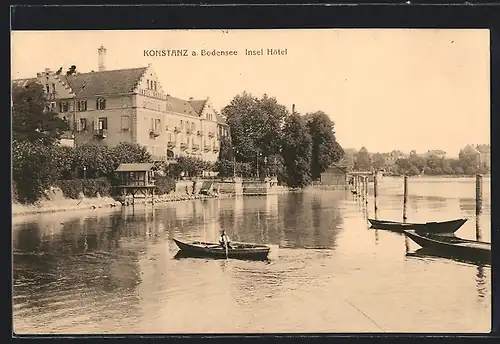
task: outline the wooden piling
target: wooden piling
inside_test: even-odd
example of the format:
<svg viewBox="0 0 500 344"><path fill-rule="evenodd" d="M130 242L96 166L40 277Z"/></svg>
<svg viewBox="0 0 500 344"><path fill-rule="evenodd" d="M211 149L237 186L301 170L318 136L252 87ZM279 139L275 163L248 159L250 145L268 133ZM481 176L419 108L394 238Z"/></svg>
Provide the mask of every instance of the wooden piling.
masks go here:
<svg viewBox="0 0 500 344"><path fill-rule="evenodd" d="M403 222L405 222L407 218L407 211L408 193L408 177L406 176L404 176L404 192L403 211Z"/></svg>
<svg viewBox="0 0 500 344"><path fill-rule="evenodd" d="M365 203L368 204L368 176L365 176L364 181L365 179Z"/></svg>
<svg viewBox="0 0 500 344"><path fill-rule="evenodd" d="M476 215L478 215L481 213L482 209L482 176L481 174L477 174L476 177Z"/></svg>
<svg viewBox="0 0 500 344"><path fill-rule="evenodd" d="M479 221L479 216L476 216L476 222L475 227L476 231L476 239L477 241L481 241L482 237L481 229Z"/></svg>
<svg viewBox="0 0 500 344"><path fill-rule="evenodd" d="M377 210L377 191L378 185L377 174L379 173L375 172L374 175L374 208L376 212Z"/></svg>

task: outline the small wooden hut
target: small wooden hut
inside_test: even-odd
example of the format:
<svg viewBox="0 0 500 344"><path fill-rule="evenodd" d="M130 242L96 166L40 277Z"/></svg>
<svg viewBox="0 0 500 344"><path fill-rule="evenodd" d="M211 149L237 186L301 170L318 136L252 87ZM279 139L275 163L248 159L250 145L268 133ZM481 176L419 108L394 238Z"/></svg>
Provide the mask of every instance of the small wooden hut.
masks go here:
<svg viewBox="0 0 500 344"><path fill-rule="evenodd" d="M124 201L130 194L134 202L135 199L135 195L139 192L146 196L151 195L153 202L154 200L154 194L155 184L153 167L154 163L132 163L128 164L120 164L115 171L119 174L120 183L117 187L120 189Z"/></svg>

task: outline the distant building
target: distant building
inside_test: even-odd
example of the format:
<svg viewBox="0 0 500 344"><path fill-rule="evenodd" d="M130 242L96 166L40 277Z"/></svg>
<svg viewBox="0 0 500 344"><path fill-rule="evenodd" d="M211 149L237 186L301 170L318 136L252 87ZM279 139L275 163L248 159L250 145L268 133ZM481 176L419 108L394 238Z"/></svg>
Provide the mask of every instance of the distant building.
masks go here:
<svg viewBox="0 0 500 344"><path fill-rule="evenodd" d="M481 144L483 145L478 145L477 144L476 149L479 153L479 164L486 166L489 170L491 167L491 148L489 144Z"/></svg>
<svg viewBox="0 0 500 344"><path fill-rule="evenodd" d="M439 158L445 158L446 156L446 152L442 150L428 150L427 152L421 155L422 157L427 158L431 156L435 156Z"/></svg>
<svg viewBox="0 0 500 344"><path fill-rule="evenodd" d="M335 188L344 189L347 187L347 173L346 169L336 164L333 164L321 174L320 184L323 185L334 186Z"/></svg>
<svg viewBox="0 0 500 344"><path fill-rule="evenodd" d="M396 161L400 159L408 158L408 155L398 150L393 150L392 152L383 154L385 158L385 165L388 169L389 168L395 165Z"/></svg>
<svg viewBox="0 0 500 344"><path fill-rule="evenodd" d="M187 100L174 97L166 93L151 66L116 70L106 70L104 63L106 50L102 46L98 51L99 71L66 75L65 71L54 72L48 69L31 79L13 80L19 85L25 85L32 80L43 85L49 100L49 109L67 121L74 136L74 144L97 143L113 147L122 142L132 142L145 146L155 161L165 161L167 157L186 156L198 157L206 161L212 162L217 161L221 137L229 134L227 124L214 108L209 98L198 100L191 98Z"/></svg>

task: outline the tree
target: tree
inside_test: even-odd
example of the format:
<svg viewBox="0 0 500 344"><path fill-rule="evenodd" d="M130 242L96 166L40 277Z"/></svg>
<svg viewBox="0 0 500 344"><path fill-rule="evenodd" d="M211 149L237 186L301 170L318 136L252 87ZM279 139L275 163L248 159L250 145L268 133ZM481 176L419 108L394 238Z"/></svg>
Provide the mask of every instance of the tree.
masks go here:
<svg viewBox="0 0 500 344"><path fill-rule="evenodd" d="M12 147L12 177L16 187L17 199L22 203L33 203L39 200L44 196L46 191L54 184L64 167L61 163L57 150L60 147L42 145L26 141L22 142L14 141Z"/></svg>
<svg viewBox="0 0 500 344"><path fill-rule="evenodd" d="M459 156L460 166L462 167L466 174L470 174L470 175L474 174L477 170L479 166L479 152L472 146L468 145L461 150L460 149Z"/></svg>
<svg viewBox="0 0 500 344"><path fill-rule="evenodd" d="M140 145L136 143L125 142L121 142L116 146L112 148L110 153L113 157L115 168L124 163L144 163L151 162L151 154L147 151L146 147Z"/></svg>
<svg viewBox="0 0 500 344"><path fill-rule="evenodd" d="M236 157L236 161L245 162L256 163L256 156L266 157L275 154L279 151L282 125L284 120L288 114L286 107L278 103L275 98L265 95L260 99L244 92L240 95L235 96L229 104L222 109L222 114L225 118L230 128L232 145L237 152ZM261 160L258 164L262 164Z"/></svg>
<svg viewBox="0 0 500 344"><path fill-rule="evenodd" d="M87 178L94 178L111 175L115 171L116 167L112 152L107 146L96 144L87 144L78 146L74 149L73 170L77 176L82 177L85 169Z"/></svg>
<svg viewBox="0 0 500 344"><path fill-rule="evenodd" d="M416 173L418 174L423 170L426 165L426 162L424 157L418 155L415 150L412 150L409 155L408 160L409 164L415 167L420 172Z"/></svg>
<svg viewBox="0 0 500 344"><path fill-rule="evenodd" d="M321 111L306 114L305 118L308 130L312 140L311 173L312 178L316 179L320 177L321 173L325 171L332 163L337 162L344 156L344 152L342 148L336 141L334 129L334 122L330 119L328 115Z"/></svg>
<svg viewBox="0 0 500 344"><path fill-rule="evenodd" d="M294 113L286 119L283 131L282 152L286 174L286 182L288 186L302 188L309 184L311 179L310 173L312 140L307 128L305 120L298 113Z"/></svg>
<svg viewBox="0 0 500 344"><path fill-rule="evenodd" d="M167 173L173 177L177 178L181 176L183 171L187 177L196 177L200 175L204 170L207 170L207 163L200 159L200 158L188 156L178 156L176 164L169 165Z"/></svg>
<svg viewBox="0 0 500 344"><path fill-rule="evenodd" d="M69 129L68 123L57 116L57 114L51 111L46 111L48 104L42 85L36 82L31 82L24 87L14 85L12 91L12 99L13 103L12 112L12 139L15 141L25 141L47 145L52 145L58 142L63 133Z"/></svg>
<svg viewBox="0 0 500 344"><path fill-rule="evenodd" d="M362 147L357 154L355 160L354 165L354 169L355 169L359 171L367 171L371 170L371 159L367 149L364 147Z"/></svg>
<svg viewBox="0 0 500 344"><path fill-rule="evenodd" d="M381 170L385 168L385 156L379 153L375 153L372 157L372 164L373 168L377 171Z"/></svg>

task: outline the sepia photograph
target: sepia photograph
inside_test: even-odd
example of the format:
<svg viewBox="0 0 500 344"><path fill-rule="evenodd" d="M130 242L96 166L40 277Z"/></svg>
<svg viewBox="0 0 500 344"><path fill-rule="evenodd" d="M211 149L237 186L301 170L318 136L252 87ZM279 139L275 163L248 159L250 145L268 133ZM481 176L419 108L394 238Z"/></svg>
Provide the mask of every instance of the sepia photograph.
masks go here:
<svg viewBox="0 0 500 344"><path fill-rule="evenodd" d="M491 332L490 89L490 32L486 29L439 29L70 30L64 31L11 31L12 205L12 314L14 335L133 334L483 333Z"/></svg>

